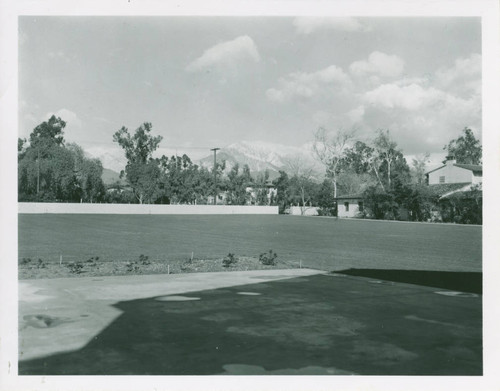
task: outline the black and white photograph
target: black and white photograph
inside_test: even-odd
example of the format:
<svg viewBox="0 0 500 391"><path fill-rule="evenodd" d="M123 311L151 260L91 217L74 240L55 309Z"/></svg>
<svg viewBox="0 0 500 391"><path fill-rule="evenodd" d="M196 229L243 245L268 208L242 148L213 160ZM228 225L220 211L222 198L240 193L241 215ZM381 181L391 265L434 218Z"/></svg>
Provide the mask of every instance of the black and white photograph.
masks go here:
<svg viewBox="0 0 500 391"><path fill-rule="evenodd" d="M126 389L416 389L490 390L500 386L494 363L500 352L495 330L498 319L496 280L499 276L497 241L499 147L498 4L492 1L432 2L362 2L357 8L344 2L241 2L241 8L214 3L138 4L132 0L99 5L71 2L1 2L3 17L2 123L2 284L1 390Z"/></svg>

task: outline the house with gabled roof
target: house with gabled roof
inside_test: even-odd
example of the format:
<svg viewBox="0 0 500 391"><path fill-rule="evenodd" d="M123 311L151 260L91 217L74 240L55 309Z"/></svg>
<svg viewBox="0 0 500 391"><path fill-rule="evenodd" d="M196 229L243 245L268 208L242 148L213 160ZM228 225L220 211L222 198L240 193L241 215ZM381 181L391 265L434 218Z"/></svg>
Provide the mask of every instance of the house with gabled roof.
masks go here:
<svg viewBox="0 0 500 391"><path fill-rule="evenodd" d="M426 173L426 178L430 192L438 201L439 209L432 212L434 220L441 222L443 211L451 216L455 211L456 206L452 200L455 196L470 198L474 191L480 190L476 195L482 196L481 188L482 188L482 165L463 164L457 163L453 156L447 156L446 160L443 165Z"/></svg>
<svg viewBox="0 0 500 391"><path fill-rule="evenodd" d="M426 173L426 177L428 185L465 183L463 184L477 184L482 183L482 165L462 164L457 163L454 156L447 156L443 165Z"/></svg>
<svg viewBox="0 0 500 391"><path fill-rule="evenodd" d="M470 191L472 187L478 186L481 187L482 181L482 165L463 164L457 163L453 155L446 156L446 160L443 165L426 173L426 179L429 186L435 194L441 198L445 198L456 193Z"/></svg>

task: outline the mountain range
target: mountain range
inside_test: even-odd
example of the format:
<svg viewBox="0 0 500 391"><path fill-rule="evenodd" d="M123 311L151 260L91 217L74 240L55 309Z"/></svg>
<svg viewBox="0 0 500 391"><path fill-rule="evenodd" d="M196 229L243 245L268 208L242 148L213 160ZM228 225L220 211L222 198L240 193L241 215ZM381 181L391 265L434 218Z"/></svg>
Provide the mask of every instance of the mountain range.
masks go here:
<svg viewBox="0 0 500 391"><path fill-rule="evenodd" d="M240 168L247 164L252 174L255 175L268 171L271 179L278 176L281 169L290 175L301 174L308 170L313 172L313 176L318 176L321 171L321 165L314 159L311 145L305 145L301 147L293 147L270 143L241 141L220 149L217 154L217 161L226 160L226 170L229 171L235 164L239 164ZM201 166L209 168L213 167L213 155L198 160L196 163Z"/></svg>
<svg viewBox="0 0 500 391"><path fill-rule="evenodd" d="M279 176L279 171L282 170L286 172L290 175L307 173L314 178L321 179L324 168L314 157L312 147L312 143L304 144L303 146L297 147L259 141L242 141L237 143L231 144L218 150L216 156L218 162L224 160L226 163L226 172L228 172L238 163L241 171L244 165L248 165L251 173L254 177L267 171L271 180ZM105 184L114 183L119 179L118 171L123 168L114 167L108 168L106 163L118 161L117 157L110 156L109 152L94 157L100 158L106 168L103 173L103 180ZM211 169L214 163L214 155L211 154L199 159L192 159L195 164Z"/></svg>

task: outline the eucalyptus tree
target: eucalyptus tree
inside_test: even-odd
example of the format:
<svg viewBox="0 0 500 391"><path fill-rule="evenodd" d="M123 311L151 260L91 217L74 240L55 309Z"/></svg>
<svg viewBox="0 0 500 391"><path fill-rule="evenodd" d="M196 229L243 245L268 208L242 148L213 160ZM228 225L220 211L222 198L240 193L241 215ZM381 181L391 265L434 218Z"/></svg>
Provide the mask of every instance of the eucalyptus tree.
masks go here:
<svg viewBox="0 0 500 391"><path fill-rule="evenodd" d="M465 164L482 165L482 147L479 140L474 135L473 131L470 128L466 127L462 130L463 134L457 138L450 141L443 149L447 150L449 155L453 155L458 163Z"/></svg>
<svg viewBox="0 0 500 391"><path fill-rule="evenodd" d="M140 203L154 203L161 195L161 183L162 173L160 167L160 159L153 158L153 154L159 146L163 136L155 136L151 135L152 127L151 123L145 122L136 129L132 136L126 127L123 127L113 135L113 141L118 143L125 153L127 164L124 171L121 172L121 177L125 176L132 188L135 196Z"/></svg>

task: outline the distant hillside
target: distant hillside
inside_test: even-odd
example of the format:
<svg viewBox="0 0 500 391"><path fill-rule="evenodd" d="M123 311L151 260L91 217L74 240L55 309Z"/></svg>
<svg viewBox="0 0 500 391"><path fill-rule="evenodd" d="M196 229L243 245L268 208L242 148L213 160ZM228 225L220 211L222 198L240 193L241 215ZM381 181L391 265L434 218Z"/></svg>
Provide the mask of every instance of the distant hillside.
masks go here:
<svg viewBox="0 0 500 391"><path fill-rule="evenodd" d="M238 163L241 170L246 163L249 166L251 174L255 178L267 170L269 174L269 179L272 180L279 177L279 171L284 170L291 176L295 174L300 175L304 172L312 172L312 177L319 181L323 179L325 169L314 157L310 143L297 147L258 141L241 141L222 148L217 153L217 162L226 161L226 168L225 172L228 173L234 165ZM103 180L106 185L112 184L119 180L121 184L125 184L125 181L119 179L118 168L126 166L122 161L122 157L114 156L112 151L107 148L103 154L95 153L92 155L100 158L104 166L113 168L114 169L105 168L102 176ZM213 154L207 154L207 156L198 160L193 160L193 162L203 167L210 169L213 167ZM116 152L121 154L123 151L117 150Z"/></svg>
<svg viewBox="0 0 500 391"><path fill-rule="evenodd" d="M249 167L253 177L268 170L271 179L278 178L280 170L285 170L290 176L302 170L312 169L314 178L322 178L323 167L314 160L310 146L306 145L302 147L292 147L275 144L260 142L254 142L242 141L221 149L217 154L217 161L226 160L226 173L238 162L241 169L246 163ZM204 167L212 168L213 164L213 155L210 155L196 162Z"/></svg>
<svg viewBox="0 0 500 391"><path fill-rule="evenodd" d="M278 177L280 168L269 162L264 161L252 158L252 157L241 154L235 154L234 151L229 151L221 150L217 155L217 162L226 161L226 172L230 171L236 164L239 164L241 172L245 164L248 164L252 175L256 175L265 172L267 169L271 178ZM207 156L199 161L199 164L204 167L212 168L213 164L213 156Z"/></svg>
<svg viewBox="0 0 500 391"><path fill-rule="evenodd" d="M109 185L118 182L123 185L125 184L125 180L120 179L119 174L119 173L110 169L104 168L103 167L102 179L105 185Z"/></svg>

